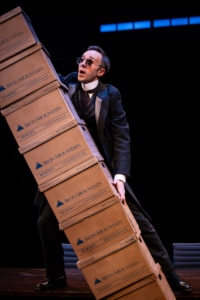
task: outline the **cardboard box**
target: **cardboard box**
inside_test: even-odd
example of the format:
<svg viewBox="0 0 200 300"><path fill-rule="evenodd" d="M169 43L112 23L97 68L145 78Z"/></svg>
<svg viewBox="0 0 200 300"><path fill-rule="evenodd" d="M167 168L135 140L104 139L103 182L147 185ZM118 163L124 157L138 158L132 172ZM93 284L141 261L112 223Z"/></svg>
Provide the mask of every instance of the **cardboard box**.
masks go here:
<svg viewBox="0 0 200 300"><path fill-rule="evenodd" d="M101 299L126 287L137 282L154 273L156 268L156 264L153 259L141 236L142 235L134 235L113 245L95 254L84 260L77 261L77 266L82 272L88 284L96 299Z"/></svg>
<svg viewBox="0 0 200 300"><path fill-rule="evenodd" d="M0 107L3 108L20 99L43 87L56 80L60 81L59 77L50 59L49 53L46 50L41 43L37 43L37 44L33 46L0 63L0 69L1 73L0 84L1 87L0 92Z"/></svg>
<svg viewBox="0 0 200 300"><path fill-rule="evenodd" d="M168 283L164 274L161 269L159 264L155 264L159 267L155 269L155 273L142 279L135 283L111 295L107 297L106 296L106 300L116 300L114 299L123 300L131 300L135 299L142 300L175 300L176 298Z"/></svg>
<svg viewBox="0 0 200 300"><path fill-rule="evenodd" d="M8 124L22 152L26 151L40 144L45 140L62 132L71 128L76 125L80 124L85 125L84 121L80 119L64 87L58 81L54 81L41 89L12 104L6 108L1 110L1 112L5 117Z"/></svg>
<svg viewBox="0 0 200 300"><path fill-rule="evenodd" d="M60 224L60 228L63 228L64 232L77 255L80 260L85 259L90 256L104 249L109 247L118 242L125 239L132 235L140 232L139 227L133 215L130 219L130 213L126 211L127 206L126 204L122 204L119 197L113 197L106 200L94 206L79 214L74 217L66 219Z"/></svg>
<svg viewBox="0 0 200 300"><path fill-rule="evenodd" d="M47 182L53 178L75 167L79 168L79 164L83 163L93 157L97 157L99 160L103 160L98 149L91 136L89 131L86 126L82 125L77 125L67 130L44 142L38 146L33 149L30 144L31 149L23 154L26 161L38 185L40 185L45 182ZM19 152L22 153L21 148L19 148Z"/></svg>
<svg viewBox="0 0 200 300"><path fill-rule="evenodd" d="M68 178L60 183L45 191L43 191L55 215L60 223L61 223L85 211L109 198L114 197L120 197L112 183L112 176L109 171L104 162L101 161L80 172L74 176Z"/></svg>
<svg viewBox="0 0 200 300"><path fill-rule="evenodd" d="M0 47L0 62L7 59L12 56L39 42L39 40L32 25L30 18L25 13L20 6L19 6L0 16L0 42L1 40Z"/></svg>
<svg viewBox="0 0 200 300"><path fill-rule="evenodd" d="M38 187L41 192L43 192L57 185L73 176L74 176L88 168L99 162L100 157L98 157L98 158L94 156L89 159L84 161L78 165L76 165L67 171L56 176L43 183L41 183ZM100 159L103 160L103 159L104 158Z"/></svg>

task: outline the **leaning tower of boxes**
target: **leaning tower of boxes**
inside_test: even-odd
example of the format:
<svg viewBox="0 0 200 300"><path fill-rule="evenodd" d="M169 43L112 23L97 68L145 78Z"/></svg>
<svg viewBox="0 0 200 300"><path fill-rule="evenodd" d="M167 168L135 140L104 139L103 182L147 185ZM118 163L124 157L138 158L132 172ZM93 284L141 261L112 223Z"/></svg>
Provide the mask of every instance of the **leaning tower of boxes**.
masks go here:
<svg viewBox="0 0 200 300"><path fill-rule="evenodd" d="M39 190L44 193L62 229L70 242L78 258L77 266L82 272L96 299L106 299L175 300L174 295L158 263L155 263L141 235L140 229L128 206L120 202L118 193L112 183L112 176L90 134L84 121L80 119L68 95L67 87L62 84L52 63L48 52L38 38L33 28L30 20L21 7L17 7L0 17L0 68L1 72L0 93L0 103L1 113L5 118L10 129L18 145L19 154L23 155L37 183Z"/></svg>

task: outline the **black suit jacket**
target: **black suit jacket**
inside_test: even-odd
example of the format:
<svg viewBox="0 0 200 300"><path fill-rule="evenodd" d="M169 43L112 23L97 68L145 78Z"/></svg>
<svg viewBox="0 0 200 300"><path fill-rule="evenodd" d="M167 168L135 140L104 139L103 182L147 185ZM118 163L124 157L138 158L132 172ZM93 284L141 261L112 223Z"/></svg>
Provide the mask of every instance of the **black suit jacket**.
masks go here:
<svg viewBox="0 0 200 300"><path fill-rule="evenodd" d="M111 167L114 174L123 174L126 176L130 176L130 167L131 163L130 158L130 139L129 126L126 118L126 114L123 108L121 99L121 95L118 89L112 85L108 84L104 84L100 82L97 88L97 92L95 102L95 116L97 128L98 136L100 142L103 150L104 157ZM61 77L62 82L68 87L68 93L71 98L76 89L79 84L77 80L77 74L78 73L74 72L65 77Z"/></svg>

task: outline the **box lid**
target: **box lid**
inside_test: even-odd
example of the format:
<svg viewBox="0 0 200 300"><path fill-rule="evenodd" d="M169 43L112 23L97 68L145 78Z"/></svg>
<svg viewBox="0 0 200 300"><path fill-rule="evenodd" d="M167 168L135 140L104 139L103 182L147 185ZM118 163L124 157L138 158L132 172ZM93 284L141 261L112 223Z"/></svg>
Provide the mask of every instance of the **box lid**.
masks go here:
<svg viewBox="0 0 200 300"><path fill-rule="evenodd" d="M50 55L47 50L43 45L41 42L37 42L36 44L29 48L21 52L10 58L9 58L1 63L0 64L0 70L2 70L18 61L24 58L37 51L41 49L42 50L45 52L48 57L50 57Z"/></svg>
<svg viewBox="0 0 200 300"><path fill-rule="evenodd" d="M0 24L6 21L20 13L24 15L24 16L27 20L27 21L31 23L30 18L28 16L20 6L17 6L17 7L0 16Z"/></svg>

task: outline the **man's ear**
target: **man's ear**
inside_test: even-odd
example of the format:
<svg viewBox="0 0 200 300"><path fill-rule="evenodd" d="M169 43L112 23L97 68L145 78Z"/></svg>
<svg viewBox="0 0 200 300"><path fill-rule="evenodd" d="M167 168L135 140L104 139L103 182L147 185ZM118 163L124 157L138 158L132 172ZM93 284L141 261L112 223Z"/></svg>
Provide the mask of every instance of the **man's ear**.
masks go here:
<svg viewBox="0 0 200 300"><path fill-rule="evenodd" d="M105 70L106 69L102 68L100 69L99 69L97 74L99 78L100 77L103 76L105 74Z"/></svg>

